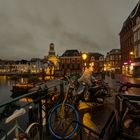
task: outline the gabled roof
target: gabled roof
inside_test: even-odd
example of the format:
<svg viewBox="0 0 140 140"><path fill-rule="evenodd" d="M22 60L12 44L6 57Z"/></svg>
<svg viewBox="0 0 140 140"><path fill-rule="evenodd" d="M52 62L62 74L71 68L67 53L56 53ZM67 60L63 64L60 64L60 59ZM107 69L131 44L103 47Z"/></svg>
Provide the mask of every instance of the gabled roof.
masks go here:
<svg viewBox="0 0 140 140"><path fill-rule="evenodd" d="M137 4L130 14L129 14L128 18L124 21L122 28L120 32L121 33L126 26L131 22L132 18L134 18L137 14L137 12L140 17L140 0L139 0Z"/></svg>
<svg viewBox="0 0 140 140"><path fill-rule="evenodd" d="M104 55L99 53L94 52L96 53L89 52L88 54L91 58L93 56L95 60L97 60L101 57L104 57Z"/></svg>
<svg viewBox="0 0 140 140"><path fill-rule="evenodd" d="M75 56L80 56L80 54L78 50L66 50L62 55L61 57L70 56L68 57L72 56L70 57Z"/></svg>
<svg viewBox="0 0 140 140"><path fill-rule="evenodd" d="M120 54L121 52L121 50L119 49L112 49L109 53L108 51L108 55L113 54Z"/></svg>

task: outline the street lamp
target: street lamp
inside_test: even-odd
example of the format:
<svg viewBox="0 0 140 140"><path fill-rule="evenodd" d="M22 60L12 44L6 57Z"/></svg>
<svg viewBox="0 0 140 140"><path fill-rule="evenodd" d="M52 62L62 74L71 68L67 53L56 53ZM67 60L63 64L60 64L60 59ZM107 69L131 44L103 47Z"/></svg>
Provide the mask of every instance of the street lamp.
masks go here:
<svg viewBox="0 0 140 140"><path fill-rule="evenodd" d="M130 59L132 59L133 61L134 57L134 52L132 51L128 54L130 54Z"/></svg>
<svg viewBox="0 0 140 140"><path fill-rule="evenodd" d="M134 56L134 52L132 51L129 53L130 55L129 68L129 74L133 74L133 66Z"/></svg>
<svg viewBox="0 0 140 140"><path fill-rule="evenodd" d="M84 70L85 72L86 63L87 55L88 54L84 53L83 52L82 57L84 64Z"/></svg>

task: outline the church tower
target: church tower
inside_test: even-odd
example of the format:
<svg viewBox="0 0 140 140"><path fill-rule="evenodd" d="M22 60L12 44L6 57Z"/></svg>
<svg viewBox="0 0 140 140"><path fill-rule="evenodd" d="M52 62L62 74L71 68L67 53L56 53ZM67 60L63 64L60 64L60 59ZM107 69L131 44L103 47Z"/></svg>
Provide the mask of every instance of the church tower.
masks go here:
<svg viewBox="0 0 140 140"><path fill-rule="evenodd" d="M55 56L54 43L50 43L50 48L48 56Z"/></svg>

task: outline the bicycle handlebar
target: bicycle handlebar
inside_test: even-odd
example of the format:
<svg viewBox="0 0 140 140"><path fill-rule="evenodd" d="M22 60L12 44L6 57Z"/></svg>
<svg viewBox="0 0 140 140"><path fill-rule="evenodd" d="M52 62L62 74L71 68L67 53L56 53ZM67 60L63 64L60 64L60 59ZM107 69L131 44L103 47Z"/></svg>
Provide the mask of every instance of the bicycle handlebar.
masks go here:
<svg viewBox="0 0 140 140"><path fill-rule="evenodd" d="M127 86L129 88L133 87L138 88L140 88L140 84L127 82L125 83L119 81L115 82L118 83L122 86Z"/></svg>
<svg viewBox="0 0 140 140"><path fill-rule="evenodd" d="M126 105L129 109L129 110L133 111L137 108L135 108L133 104L132 106L132 104L127 97L122 96L124 95L119 94L119 95L123 100Z"/></svg>

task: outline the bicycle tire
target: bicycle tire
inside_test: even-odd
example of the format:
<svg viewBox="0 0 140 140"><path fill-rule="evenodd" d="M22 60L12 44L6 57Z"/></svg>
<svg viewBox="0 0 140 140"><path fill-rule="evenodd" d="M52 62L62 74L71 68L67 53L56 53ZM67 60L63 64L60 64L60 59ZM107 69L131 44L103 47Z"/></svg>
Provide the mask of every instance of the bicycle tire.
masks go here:
<svg viewBox="0 0 140 140"><path fill-rule="evenodd" d="M29 138L29 139L34 140L40 140L40 128L39 130L40 126L39 123L35 122L33 123L31 123L27 128L25 132Z"/></svg>
<svg viewBox="0 0 140 140"><path fill-rule="evenodd" d="M129 131L130 135L132 136L140 139L140 122L136 122L134 121L130 124Z"/></svg>
<svg viewBox="0 0 140 140"><path fill-rule="evenodd" d="M51 134L58 139L68 139L72 137L79 129L79 124L77 123L71 123L74 121L78 121L78 122L80 121L80 117L78 112L73 105L66 103L64 103L64 109L65 117L63 121L62 118L59 117L61 108L62 108L62 104L59 104L54 107L50 112L48 119L48 123L49 129ZM67 128L70 132L66 132ZM55 127L54 125L55 123ZM70 118L71 117L73 118ZM72 127L69 127L70 126Z"/></svg>
<svg viewBox="0 0 140 140"><path fill-rule="evenodd" d="M0 139L3 140L7 140L7 132L5 130L1 129L0 130Z"/></svg>

